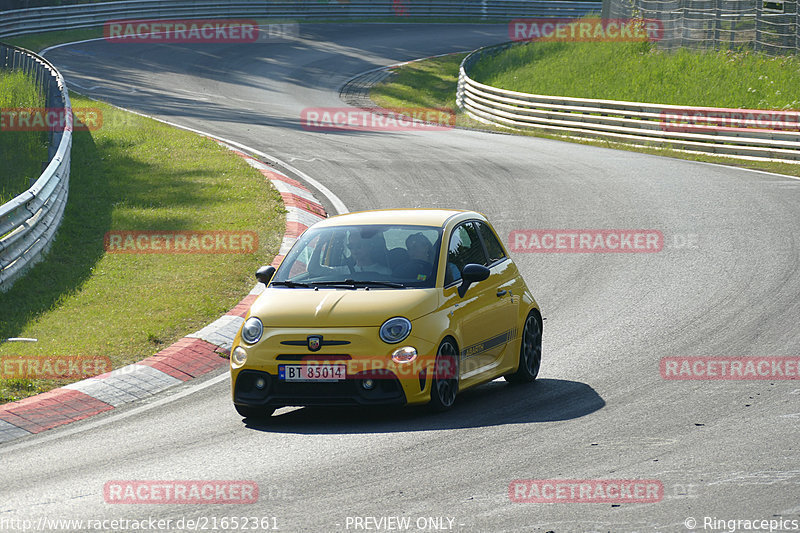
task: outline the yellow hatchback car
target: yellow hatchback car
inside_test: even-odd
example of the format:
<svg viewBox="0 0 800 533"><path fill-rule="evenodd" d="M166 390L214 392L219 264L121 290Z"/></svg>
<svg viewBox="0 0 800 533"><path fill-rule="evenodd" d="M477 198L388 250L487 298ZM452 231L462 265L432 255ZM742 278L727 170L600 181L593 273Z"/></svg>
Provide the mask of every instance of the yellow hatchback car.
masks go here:
<svg viewBox="0 0 800 533"><path fill-rule="evenodd" d="M270 266L260 268L255 277L267 287L251 307L232 347L231 370L233 403L240 416L267 417L279 406L345 405L361 406L430 404L438 412L451 408L458 392L504 375L507 382L533 382L541 364L542 317L537 304L498 236L484 216L472 211L412 209L365 211L329 218L313 225L302 234L277 269Z"/></svg>

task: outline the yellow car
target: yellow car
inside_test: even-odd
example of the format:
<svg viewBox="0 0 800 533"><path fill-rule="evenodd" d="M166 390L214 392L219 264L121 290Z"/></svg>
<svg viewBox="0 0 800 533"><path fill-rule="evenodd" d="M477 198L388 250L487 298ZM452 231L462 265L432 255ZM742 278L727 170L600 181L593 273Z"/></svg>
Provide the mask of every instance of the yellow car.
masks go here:
<svg viewBox="0 0 800 533"><path fill-rule="evenodd" d="M541 361L542 316L537 304L499 238L484 216L470 211L411 209L366 211L329 218L313 225L302 234L278 267L261 267L255 277L267 287L252 305L234 341L231 356L232 396L236 410L244 417L265 417L281 406L344 405L362 406L428 404L438 412L451 408L458 392L502 376L509 382L531 382L537 377Z"/></svg>

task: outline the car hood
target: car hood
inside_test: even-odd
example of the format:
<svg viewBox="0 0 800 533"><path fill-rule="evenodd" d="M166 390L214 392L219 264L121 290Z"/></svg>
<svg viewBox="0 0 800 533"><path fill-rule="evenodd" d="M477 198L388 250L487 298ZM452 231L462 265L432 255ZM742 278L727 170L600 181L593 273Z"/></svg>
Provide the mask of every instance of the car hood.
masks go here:
<svg viewBox="0 0 800 533"><path fill-rule="evenodd" d="M438 293L436 289L359 289L355 290L341 289L267 288L251 307L250 315L259 317L266 327L378 327L389 318L399 316L414 320L435 310L438 305Z"/></svg>

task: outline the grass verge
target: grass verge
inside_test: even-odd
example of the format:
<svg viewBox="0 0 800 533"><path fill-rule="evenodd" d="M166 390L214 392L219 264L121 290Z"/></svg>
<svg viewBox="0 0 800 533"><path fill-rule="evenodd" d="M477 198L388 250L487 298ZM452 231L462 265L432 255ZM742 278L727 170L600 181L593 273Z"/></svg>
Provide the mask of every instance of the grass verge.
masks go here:
<svg viewBox="0 0 800 533"><path fill-rule="evenodd" d="M411 63L395 69L394 75L371 89L370 96L378 105L389 108L444 107L456 110L455 126L507 133L513 130L491 126L471 118L456 107L455 100L459 66L466 53ZM560 54L557 64L547 75L550 90L544 90L544 86L527 86L517 85L505 88L543 94L577 97L619 99L658 102L658 98L640 98L633 93L626 93L625 83L640 84L629 79L635 76L644 77L646 83L657 84L640 71L637 75L624 70L626 61L622 55L611 60L599 51L598 60L591 68L586 64L574 68L568 57L563 55L567 43L546 43L553 46L551 52ZM755 161L700 154L691 154L668 148L634 146L612 141L569 138L541 130L530 129L515 134L541 137L690 160L709 162L800 177L800 165L780 162ZM785 81L763 80L769 87L776 87L772 92L759 93L759 100L769 96L772 107L784 105L786 95L790 93L792 100L800 100L800 69L790 79L786 73L778 75L769 69L769 74L756 73L755 77L774 75L777 80L794 79L796 85L789 88ZM609 69L609 65L614 65L613 70L621 77L607 82L612 86L606 90L599 81L593 85L595 92L561 94L567 87L580 88L580 80L590 76L587 72ZM492 77L491 68L495 59L486 59L478 64L473 72L475 80L500 87L502 80L513 79L512 61L508 59L501 82ZM781 61L786 60L788 65L800 65L797 59L755 57L750 53L743 53L738 57L748 69L764 64L780 70ZM747 107L747 102L737 102L733 100L702 100L698 102L677 101L665 94L659 94L667 100L659 103L675 103L679 105L700 105L734 107ZM717 79L709 75L696 77L688 76L688 83L695 87L695 95L705 91L705 86L720 87L713 92L724 95L727 88L726 84L708 82ZM651 60L678 61L688 52L682 52L677 59L671 59L665 54L653 52ZM698 54L707 56L697 59L704 64L710 63L715 55L722 62L729 54ZM581 56L586 53L586 46L598 43L570 43L579 45ZM775 94L777 87L786 87L787 94ZM741 79L753 79L750 73L741 72ZM536 48L545 42L518 48ZM565 78L572 81L560 81L555 78ZM635 62L639 56L627 59ZM621 90L615 94L613 87Z"/></svg>
<svg viewBox="0 0 800 533"><path fill-rule="evenodd" d="M47 133L42 131L3 131L5 120L0 116L0 205L28 189L34 180L39 176L48 157L48 146ZM34 80L20 71L11 72L1 71L0 76L0 113L5 114L16 108L40 108L45 106L44 96L37 90Z"/></svg>
<svg viewBox="0 0 800 533"><path fill-rule="evenodd" d="M650 42L547 42L515 46L478 62L469 75L478 82L510 90L538 94L607 99L692 106L728 107L756 109L800 109L800 58L795 56L771 57L750 51L697 51L681 49L673 53L660 52Z"/></svg>
<svg viewBox="0 0 800 533"><path fill-rule="evenodd" d="M279 249L284 230L285 210L280 197L259 172L212 140L72 94L73 106L98 108L103 115L103 127L93 132L75 132L73 144L69 199L63 221L49 255L6 292L0 294L0 339L11 337L38 337L37 343L0 343L0 356L109 356L115 368L146 358L219 317L238 302L254 284L253 274L258 266L269 262ZM259 234L257 254L113 254L104 252L104 234L113 230L175 231L188 230L250 230ZM0 379L0 403L20 399L67 383L59 380Z"/></svg>
<svg viewBox="0 0 800 533"><path fill-rule="evenodd" d="M8 37L3 40L7 43L30 50L37 53L46 48L53 45L62 43L78 41L103 37L103 27L97 27L95 28L86 28L38 33Z"/></svg>
<svg viewBox="0 0 800 533"><path fill-rule="evenodd" d="M387 80L372 87L370 91L370 98L377 104L385 108L401 110L405 108L431 108L451 110L455 115L455 125L459 127L472 127L482 129L494 129L476 120L459 110L456 104L456 90L458 78L459 65L467 54L462 53L428 59L411 63L394 69L392 75Z"/></svg>

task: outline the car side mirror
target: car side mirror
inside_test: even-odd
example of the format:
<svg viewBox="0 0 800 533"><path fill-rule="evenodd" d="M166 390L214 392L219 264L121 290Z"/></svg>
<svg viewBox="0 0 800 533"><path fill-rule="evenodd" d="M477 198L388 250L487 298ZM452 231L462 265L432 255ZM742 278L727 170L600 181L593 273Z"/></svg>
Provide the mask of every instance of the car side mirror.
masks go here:
<svg viewBox="0 0 800 533"><path fill-rule="evenodd" d="M467 290L472 283L474 283L486 280L490 274L490 269L482 265L474 264L467 264L462 271L462 282L458 289L459 296L463 298Z"/></svg>
<svg viewBox="0 0 800 533"><path fill-rule="evenodd" d="M274 275L276 271L275 267L271 266L263 266L257 270L256 275L256 279L261 283L267 285L270 281Z"/></svg>

